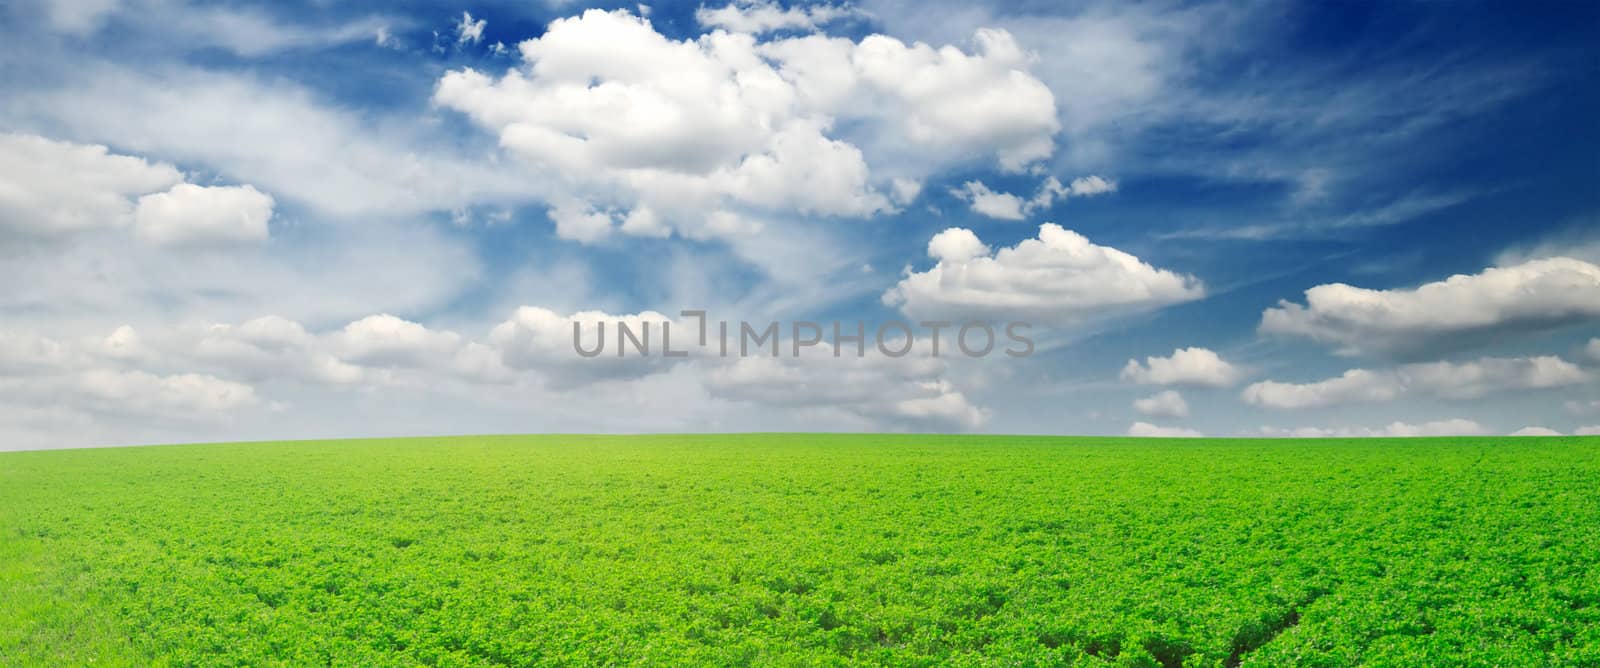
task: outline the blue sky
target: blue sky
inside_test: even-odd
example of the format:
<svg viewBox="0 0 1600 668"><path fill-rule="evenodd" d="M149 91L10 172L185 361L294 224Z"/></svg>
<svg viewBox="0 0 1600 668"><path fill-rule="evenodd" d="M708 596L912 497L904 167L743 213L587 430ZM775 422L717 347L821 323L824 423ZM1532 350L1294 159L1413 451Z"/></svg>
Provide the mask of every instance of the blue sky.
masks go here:
<svg viewBox="0 0 1600 668"><path fill-rule="evenodd" d="M180 0L13 2L0 11L0 269L0 448L335 436L558 431L894 430L1085 434L1256 436L1600 431L1600 52L1600 12L1591 3L1042 3L677 4L477 3L399 7L389 3L205 3ZM678 322L681 309L706 309L713 320L767 322L968 319L1033 322L1040 348L1030 357L789 358L581 359L569 347L572 321Z"/></svg>

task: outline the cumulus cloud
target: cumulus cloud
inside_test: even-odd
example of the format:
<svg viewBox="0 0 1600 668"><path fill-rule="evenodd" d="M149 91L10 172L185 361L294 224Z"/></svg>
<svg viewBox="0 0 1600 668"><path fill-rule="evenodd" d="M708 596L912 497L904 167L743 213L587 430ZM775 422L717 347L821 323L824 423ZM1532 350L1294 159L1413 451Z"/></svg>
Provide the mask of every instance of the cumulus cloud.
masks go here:
<svg viewBox="0 0 1600 668"><path fill-rule="evenodd" d="M1589 382L1594 376L1570 362L1555 356L1540 356L1524 358L1483 358L1465 363L1438 362L1410 364L1399 367L1397 374L1407 388L1448 399L1472 399L1496 392L1511 390L1531 390L1569 386Z"/></svg>
<svg viewBox="0 0 1600 668"><path fill-rule="evenodd" d="M482 41L486 23L484 19L475 20L469 12L464 11L461 18L456 25L457 45L476 44Z"/></svg>
<svg viewBox="0 0 1600 668"><path fill-rule="evenodd" d="M834 60L845 54L809 38L772 46L767 52L800 63L792 68L785 62L784 75L794 81L805 98L842 117L867 114L912 145L917 154L948 160L966 160L959 152L995 155L1002 170L1018 171L1054 153L1053 135L1059 130L1053 94L1042 82L1025 72L1032 59L1005 30L979 29L973 37L977 52L969 54L950 46L936 48L922 43L907 44L882 34L865 37L849 55L849 62ZM843 97L824 87L837 82L841 72L857 75L856 88ZM878 99L887 104L866 104L865 99Z"/></svg>
<svg viewBox="0 0 1600 668"><path fill-rule="evenodd" d="M813 31L821 26L840 19L866 16L860 9L846 5L833 5L823 4L783 7L774 2L759 0L740 0L719 8L699 7L696 12L696 19L703 26L726 29L731 32L756 34L784 30Z"/></svg>
<svg viewBox="0 0 1600 668"><path fill-rule="evenodd" d="M926 272L912 272L883 295L883 302L914 318L958 320L977 319L1019 319L1038 324L1078 325L1100 318L1147 310L1202 297L1205 291L1197 278L1154 267L1119 249L1094 244L1081 235L1049 222L1041 226L1037 237L991 254L972 231L952 227L931 239L928 252L938 262Z"/></svg>
<svg viewBox="0 0 1600 668"><path fill-rule="evenodd" d="M803 358L755 356L728 360L715 355L715 331L710 332L709 348L701 348L696 322L675 321L657 312L617 315L591 310L564 315L541 307L523 306L479 341L390 315L372 315L320 336L289 320L271 315L236 325L211 325L197 335L171 337L166 347L172 363L206 369L225 377L251 378L263 382L291 379L328 386L360 385L430 387L446 380L511 384L520 378L563 394L598 383L614 382L619 389L686 365L710 397L776 409L805 411L832 424L866 429L967 430L984 425L989 411L971 403L946 377L942 360L887 358L873 350L864 357L833 357L827 344L820 344ZM32 341L0 339L0 351L37 349ZM574 323L580 327L579 347L600 354L585 358L574 348ZM633 348L636 338L651 351L643 356ZM681 358L663 355L666 349L685 352ZM630 333L625 339L617 324L625 324Z"/></svg>
<svg viewBox="0 0 1600 668"><path fill-rule="evenodd" d="M1458 275L1412 289L1370 290L1340 283L1320 285L1307 290L1305 305L1285 301L1263 313L1259 329L1266 334L1303 337L1332 346L1342 355L1373 354L1412 355L1444 348L1496 341L1522 334L1600 318L1600 267L1581 260L1558 257L1527 261L1516 265L1489 268L1478 274Z"/></svg>
<svg viewBox="0 0 1600 668"><path fill-rule="evenodd" d="M499 384L513 381L512 372L501 363L499 352L455 332L431 328L387 313L363 317L331 331L315 334L296 321L272 314L235 324L218 323L199 327L181 327L163 334L154 345L161 361L168 366L195 369L256 384L292 382L311 387L397 386L426 387L450 381Z"/></svg>
<svg viewBox="0 0 1600 668"><path fill-rule="evenodd" d="M1420 424L1411 424L1400 422L1395 422L1383 427L1381 434L1387 436L1441 436L1464 435L1481 435L1488 434L1489 430L1473 420L1458 418L1428 422Z"/></svg>
<svg viewBox="0 0 1600 668"><path fill-rule="evenodd" d="M962 200L969 202L971 209L975 212L988 217L1005 220L1023 220L1025 216L1025 203L1023 199L1013 194L994 191L980 181L968 181L958 188L951 189L951 193Z"/></svg>
<svg viewBox="0 0 1600 668"><path fill-rule="evenodd" d="M249 320L237 325L215 324L208 326L194 339L185 343L196 364L254 382L288 378L296 378L317 384L332 385L350 385L368 379L368 370L341 359L321 346L319 339L310 333L300 323L278 316L270 315Z"/></svg>
<svg viewBox="0 0 1600 668"><path fill-rule="evenodd" d="M583 387L614 382L602 392L624 405L647 401L668 386L703 398L689 412L734 412L743 424L758 425L746 418L769 410L834 429L969 430L984 426L990 414L956 389L942 360L887 358L870 347L865 357L835 356L821 343L802 359L758 356L730 360L716 355L714 323L708 348L701 348L696 323L685 324L654 312L620 315L589 311L565 314L529 305L477 338L387 314L376 314L319 332L286 317L268 315L233 324L189 324L143 331L121 326L106 336L63 340L0 331L0 415L57 419L40 411L49 408L69 412L78 432L114 433L117 424L215 424L283 409L297 396L331 397L381 387L387 396L483 397L484 386L531 401L583 402ZM574 349L572 325L580 323L583 349L594 350L601 321L605 323L605 349L597 357L583 357ZM630 348L619 357L619 321L651 351L647 357ZM8 433L34 434L31 427L13 425ZM662 355L667 348L688 353L681 358ZM669 417L638 416L653 424Z"/></svg>
<svg viewBox="0 0 1600 668"><path fill-rule="evenodd" d="M987 217L1003 220L1021 220L1040 210L1047 209L1059 199L1097 195L1115 191L1116 183L1097 176L1089 176L1076 179L1069 185L1064 185L1052 175L1043 181L1034 196L1026 200L1014 194L994 191L979 180L967 181L960 187L951 189L951 194L969 203L971 210Z"/></svg>
<svg viewBox="0 0 1600 668"><path fill-rule="evenodd" d="M1189 416L1189 406L1181 394L1173 390L1164 390L1154 395L1133 401L1133 407L1141 414L1152 417L1185 418Z"/></svg>
<svg viewBox="0 0 1600 668"><path fill-rule="evenodd" d="M451 71L438 81L434 103L461 112L498 135L501 146L561 186L552 190L583 201L556 210L569 223L557 231L587 242L615 230L656 235L667 230L698 238L753 232L759 225L710 225L706 222L776 213L862 217L892 209L891 199L909 202L921 173L873 174L862 144L924 170L987 153L1014 170L1051 155L1055 130L1054 101L1047 88L1025 73L1028 57L1001 31L979 31L975 53L901 42L878 34L857 42L818 35L767 40L719 30L692 40L672 40L655 31L649 21L623 11L592 10L552 22L542 36L519 43L522 65L497 78L470 69ZM833 133L844 120L874 141L860 144ZM637 217L650 220L650 225L625 225Z"/></svg>
<svg viewBox="0 0 1600 668"><path fill-rule="evenodd" d="M151 360L134 329L124 326L103 339L65 340L0 332L0 368L7 372L0 379L0 399L25 406L60 407L102 415L119 415L207 421L259 403L253 387L202 373L154 373L137 367Z"/></svg>
<svg viewBox="0 0 1600 668"><path fill-rule="evenodd" d="M260 241L267 238L274 199L249 185L205 187L183 182L185 177L169 164L152 163L140 157L112 154L106 146L56 141L32 135L0 134L0 230L8 229L32 237L51 237L90 230L132 227L139 238L157 244L179 244Z"/></svg>
<svg viewBox="0 0 1600 668"><path fill-rule="evenodd" d="M1245 376L1244 370L1225 360L1212 350L1199 347L1176 349L1167 357L1147 357L1143 363L1130 358L1119 376L1125 381L1148 385L1184 385L1202 387L1225 387L1233 385Z"/></svg>
<svg viewBox="0 0 1600 668"><path fill-rule="evenodd" d="M1586 382L1592 378L1588 372L1558 357L1543 356L1526 358L1486 358L1460 363L1444 361L1403 365L1391 370L1351 369L1338 377L1305 384L1264 381L1247 386L1240 396L1246 403L1270 408L1291 409L1322 407L1348 404L1392 401L1405 396L1423 396L1447 399L1472 399L1496 392L1562 387Z"/></svg>
<svg viewBox="0 0 1600 668"><path fill-rule="evenodd" d="M990 248L979 239L976 234L965 228L951 228L932 236L928 245L928 254L939 261L966 262L991 253Z"/></svg>
<svg viewBox="0 0 1600 668"><path fill-rule="evenodd" d="M1117 190L1117 183L1096 175L1074 179L1067 188L1062 188L1059 183L1054 183L1052 189L1059 196L1085 197L1113 192Z"/></svg>
<svg viewBox="0 0 1600 668"><path fill-rule="evenodd" d="M273 215L274 199L249 185L204 187L186 183L174 186L166 192L147 195L140 198L134 216L136 233L144 240L162 244L186 244L258 242L268 238L268 222Z"/></svg>
<svg viewBox="0 0 1600 668"><path fill-rule="evenodd" d="M1143 422L1134 422L1127 431L1127 436L1158 438L1199 438L1204 436L1201 432L1185 428L1161 426Z"/></svg>
<svg viewBox="0 0 1600 668"><path fill-rule="evenodd" d="M699 331L696 327L677 322L660 313L649 311L632 314L611 315L600 311L583 311L565 315L541 307L521 306L507 320L495 326L488 335L487 343L502 356L505 364L515 370L533 371L548 386L560 389L577 387L597 382L629 380L664 372L684 358L664 356L667 344L674 351L691 352L699 342ZM638 355L632 339L624 340L619 323L651 351L649 356ZM579 328L579 345L586 351L601 350L595 357L584 357L575 350L574 325Z"/></svg>
<svg viewBox="0 0 1600 668"><path fill-rule="evenodd" d="M1509 435L1518 437L1525 436L1558 436L1563 435L1558 431L1540 426L1527 426L1510 433Z"/></svg>
<svg viewBox="0 0 1600 668"><path fill-rule="evenodd" d="M896 177L891 180L891 197L897 205L904 206L914 201L922 191L923 185L920 180L901 177Z"/></svg>
<svg viewBox="0 0 1600 668"><path fill-rule="evenodd" d="M163 190L183 181L183 175L171 165L149 162L141 158L111 153L107 147L56 141L32 135L0 134L0 229L8 229L35 236L52 236L91 229L123 226L131 222L134 209L132 198L142 194Z"/></svg>
<svg viewBox="0 0 1600 668"><path fill-rule="evenodd" d="M147 372L104 369L90 369L79 374L76 379L76 389L91 402L96 403L105 411L119 413L153 414L192 419L214 419L223 413L258 403L253 387L205 375L188 373L161 377Z"/></svg>
<svg viewBox="0 0 1600 668"><path fill-rule="evenodd" d="M109 335L92 347L94 352L107 357L121 359L133 359L138 358L146 354L147 350L142 338L134 328L128 325L123 325L118 327Z"/></svg>
<svg viewBox="0 0 1600 668"><path fill-rule="evenodd" d="M1245 388L1240 397L1247 403L1271 408L1290 409L1317 407L1362 402L1378 402L1395 400L1404 390L1397 377L1361 369L1353 369L1336 378L1305 384L1284 383L1273 381L1266 381L1255 383Z"/></svg>
<svg viewBox="0 0 1600 668"><path fill-rule="evenodd" d="M124 325L103 339L65 344L35 338L0 336L0 367L6 367L13 350L31 356L35 368L41 360L59 360L46 369L31 369L32 376L75 374L79 378L68 386L82 393L94 389L91 399L107 402L118 392L142 389L179 396L222 393L213 406L218 410L256 404L256 386L281 389L284 383L313 388L394 386L433 387L448 381L497 384L513 381L512 371L501 363L500 351L451 331L439 330L385 313L353 320L345 326L321 333L312 332L299 322L272 314L234 324L182 325L143 335ZM151 403L133 405L155 410L176 402L157 398Z"/></svg>
<svg viewBox="0 0 1600 668"><path fill-rule="evenodd" d="M1454 418L1417 424L1396 421L1380 428L1356 427L1314 427L1282 428L1266 426L1260 428L1258 433L1263 436L1277 438L1344 438L1485 435L1490 431L1475 421L1461 418Z"/></svg>
<svg viewBox="0 0 1600 668"><path fill-rule="evenodd" d="M253 406L282 406L258 397L258 388L279 393L382 387L449 393L483 385L541 388L562 392L605 381L633 381L668 371L686 358L662 356L664 316L653 312L615 316L596 311L562 315L542 308L524 307L478 339L388 314L371 315L319 333L291 319L271 314L234 324L181 325L143 334L123 325L104 338L60 340L0 330L0 404L53 403L99 415L182 417L185 410L209 418ZM600 321L606 322L606 354L586 359L573 349L572 323L584 324L584 349L593 349ZM618 356L619 321L628 324L634 337L645 338L651 354ZM698 331L689 325L672 329L672 350L696 350ZM937 395L907 398L904 410L939 412Z"/></svg>
<svg viewBox="0 0 1600 668"><path fill-rule="evenodd" d="M350 323L332 337L335 346L343 356L354 361L375 365L418 366L453 352L461 345L461 337L453 332L432 330L420 324L387 314L377 314Z"/></svg>
<svg viewBox="0 0 1600 668"><path fill-rule="evenodd" d="M822 343L813 350L814 354L798 357L746 357L712 370L706 385L712 396L736 402L752 403L785 410L810 411L829 418L854 417L871 429L874 425L916 430L969 430L982 426L990 417L989 411L973 404L945 378L946 364L934 358L890 358L873 351L862 357L847 355L834 358L830 344Z"/></svg>

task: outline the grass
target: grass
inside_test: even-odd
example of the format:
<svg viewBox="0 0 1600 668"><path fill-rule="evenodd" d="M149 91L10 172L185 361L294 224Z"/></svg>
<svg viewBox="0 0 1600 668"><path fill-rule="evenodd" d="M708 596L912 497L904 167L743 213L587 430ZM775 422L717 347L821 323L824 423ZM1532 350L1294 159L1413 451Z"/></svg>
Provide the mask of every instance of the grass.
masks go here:
<svg viewBox="0 0 1600 668"><path fill-rule="evenodd" d="M1067 665L1090 666L1600 665L1600 438L1520 438L1287 441L841 435L535 436L227 444L0 454L0 665L362 666L613 665Z"/></svg>

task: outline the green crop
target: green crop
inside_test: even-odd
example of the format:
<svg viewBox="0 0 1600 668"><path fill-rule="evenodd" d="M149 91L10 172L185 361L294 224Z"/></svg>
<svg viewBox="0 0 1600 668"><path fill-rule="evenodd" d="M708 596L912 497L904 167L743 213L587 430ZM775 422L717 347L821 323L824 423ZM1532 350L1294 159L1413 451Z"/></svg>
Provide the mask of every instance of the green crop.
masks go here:
<svg viewBox="0 0 1600 668"><path fill-rule="evenodd" d="M347 666L812 665L999 666L1600 666L1600 438L1514 438L1288 441L833 435L484 437L203 445L0 454L0 665Z"/></svg>

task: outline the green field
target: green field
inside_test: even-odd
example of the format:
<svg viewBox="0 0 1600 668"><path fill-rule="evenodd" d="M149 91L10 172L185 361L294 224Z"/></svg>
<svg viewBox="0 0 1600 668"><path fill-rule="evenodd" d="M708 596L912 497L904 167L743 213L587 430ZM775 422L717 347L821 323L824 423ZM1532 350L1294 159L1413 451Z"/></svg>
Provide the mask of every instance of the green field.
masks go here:
<svg viewBox="0 0 1600 668"><path fill-rule="evenodd" d="M721 435L625 437L536 436L267 443L0 453L0 665L390 666L587 665L1600 666L1600 438L1511 438L1285 441L837 435Z"/></svg>

